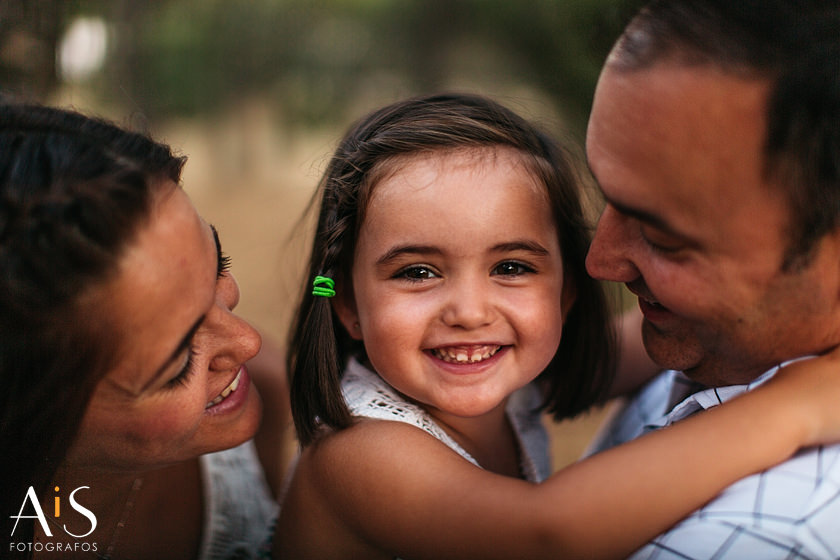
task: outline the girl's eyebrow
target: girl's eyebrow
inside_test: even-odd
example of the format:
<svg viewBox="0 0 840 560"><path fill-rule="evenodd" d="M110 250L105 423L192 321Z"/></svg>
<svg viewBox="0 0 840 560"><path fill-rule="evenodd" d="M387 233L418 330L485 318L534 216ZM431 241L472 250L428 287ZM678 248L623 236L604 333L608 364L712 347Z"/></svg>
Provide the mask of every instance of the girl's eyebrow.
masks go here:
<svg viewBox="0 0 840 560"><path fill-rule="evenodd" d="M532 253L541 256L549 254L549 251L538 242L525 239L527 240L517 240L498 244L492 247L490 251L501 253L508 252L523 251Z"/></svg>
<svg viewBox="0 0 840 560"><path fill-rule="evenodd" d="M424 245L402 245L391 248L376 261L376 265L381 266L386 265L403 256L408 255L442 255L443 251L439 247ZM539 256L549 255L549 251L536 241L526 240L517 240L500 243L490 248L490 252L499 253L522 251L532 253Z"/></svg>
<svg viewBox="0 0 840 560"><path fill-rule="evenodd" d="M375 261L377 266L385 265L404 255L441 255L442 251L438 248L433 246L419 245L404 245L400 246L396 246L391 248Z"/></svg>

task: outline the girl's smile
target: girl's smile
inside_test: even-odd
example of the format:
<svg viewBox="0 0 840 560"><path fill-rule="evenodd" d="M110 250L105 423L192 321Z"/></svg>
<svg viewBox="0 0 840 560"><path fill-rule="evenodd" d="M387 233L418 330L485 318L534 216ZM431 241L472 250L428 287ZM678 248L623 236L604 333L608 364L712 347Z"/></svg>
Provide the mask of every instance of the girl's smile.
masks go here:
<svg viewBox="0 0 840 560"><path fill-rule="evenodd" d="M496 355L503 347L499 345L460 345L440 348L434 348L429 351L434 357L448 363L459 364L473 364L487 361Z"/></svg>

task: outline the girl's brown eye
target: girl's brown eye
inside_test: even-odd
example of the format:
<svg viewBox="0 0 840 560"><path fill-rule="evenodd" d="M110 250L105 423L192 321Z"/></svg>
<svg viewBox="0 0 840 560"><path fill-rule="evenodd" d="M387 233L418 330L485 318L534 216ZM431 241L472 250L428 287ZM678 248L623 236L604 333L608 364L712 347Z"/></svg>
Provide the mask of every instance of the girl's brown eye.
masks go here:
<svg viewBox="0 0 840 560"><path fill-rule="evenodd" d="M421 281L437 277L438 275L427 266L416 265L401 269L394 277L405 279L412 281Z"/></svg>
<svg viewBox="0 0 840 560"><path fill-rule="evenodd" d="M528 273L534 272L534 269L522 263L514 261L506 261L496 266L493 270L493 275L516 276Z"/></svg>

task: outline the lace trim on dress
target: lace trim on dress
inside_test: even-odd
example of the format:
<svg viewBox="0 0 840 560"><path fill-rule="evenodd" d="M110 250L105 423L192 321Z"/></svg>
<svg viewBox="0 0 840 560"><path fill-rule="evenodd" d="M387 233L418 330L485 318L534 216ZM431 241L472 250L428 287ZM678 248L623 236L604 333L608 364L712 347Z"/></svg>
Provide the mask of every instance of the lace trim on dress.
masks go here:
<svg viewBox="0 0 840 560"><path fill-rule="evenodd" d="M377 419L403 422L415 426L436 438L476 466L481 466L469 453L444 431L422 407L409 402L376 374L352 358L348 364L342 380L342 388L348 407L353 415ZM519 442L521 469L526 480L537 482L544 480L551 472L548 450L548 437L537 410L541 402L538 389L533 385L529 385L512 394L509 399L506 412Z"/></svg>

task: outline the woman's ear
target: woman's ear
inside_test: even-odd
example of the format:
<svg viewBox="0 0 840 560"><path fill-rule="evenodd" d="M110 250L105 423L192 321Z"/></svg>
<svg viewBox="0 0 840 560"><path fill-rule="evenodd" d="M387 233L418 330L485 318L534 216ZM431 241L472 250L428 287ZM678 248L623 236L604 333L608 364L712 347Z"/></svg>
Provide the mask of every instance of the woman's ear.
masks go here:
<svg viewBox="0 0 840 560"><path fill-rule="evenodd" d="M336 296L331 299L332 307L345 329L351 337L356 340L362 340L361 331L353 293L352 286L347 286L346 289L340 289L336 290Z"/></svg>

